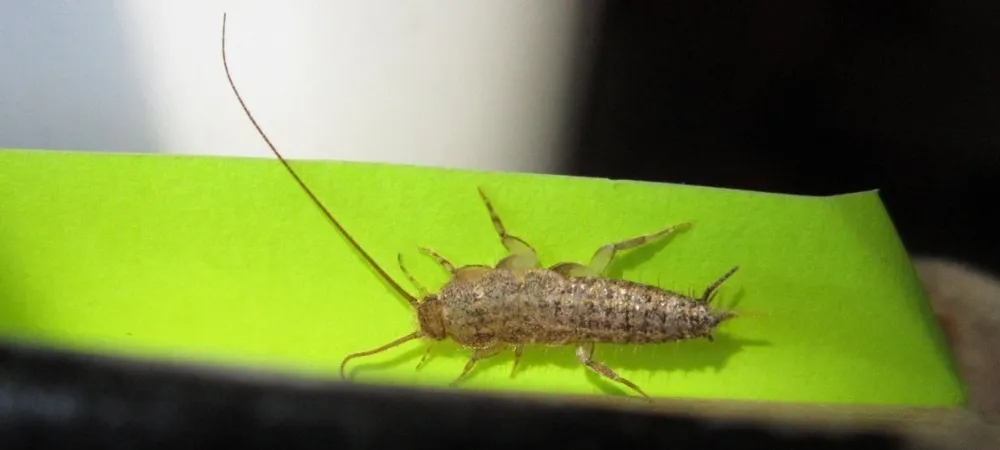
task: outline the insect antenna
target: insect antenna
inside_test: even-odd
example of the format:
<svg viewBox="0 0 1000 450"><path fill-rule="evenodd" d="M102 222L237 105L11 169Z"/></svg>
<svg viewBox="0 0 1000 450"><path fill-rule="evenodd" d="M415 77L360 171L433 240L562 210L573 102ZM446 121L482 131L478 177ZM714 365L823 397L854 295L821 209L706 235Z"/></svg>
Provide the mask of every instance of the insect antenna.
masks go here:
<svg viewBox="0 0 1000 450"><path fill-rule="evenodd" d="M710 303L715 294L717 290L721 285L724 282L736 272L739 268L739 266L735 266L721 277L706 288L700 300L701 302L706 303Z"/></svg>
<svg viewBox="0 0 1000 450"><path fill-rule="evenodd" d="M379 353L387 350L412 340L423 337L423 331L418 331L397 339L387 344L371 350L351 354L345 357L340 367L340 375L342 379L346 379L345 367L350 360L359 357L367 356Z"/></svg>
<svg viewBox="0 0 1000 450"><path fill-rule="evenodd" d="M226 57L226 16L224 12L222 26L222 58L227 78L230 86L246 115L272 152L312 201L348 242L379 275L389 285L415 308L418 306L418 301L391 278L373 258L357 243L353 237L338 221L306 185L269 139L250 112L239 92L231 76ZM410 339L418 337L411 334ZM403 341L393 343L397 345Z"/></svg>

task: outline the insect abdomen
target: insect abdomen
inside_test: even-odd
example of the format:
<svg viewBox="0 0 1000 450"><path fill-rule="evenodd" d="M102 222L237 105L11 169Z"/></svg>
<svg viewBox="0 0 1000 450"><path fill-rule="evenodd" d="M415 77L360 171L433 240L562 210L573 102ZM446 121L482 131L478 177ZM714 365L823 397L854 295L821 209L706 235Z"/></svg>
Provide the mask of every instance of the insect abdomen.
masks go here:
<svg viewBox="0 0 1000 450"><path fill-rule="evenodd" d="M495 269L474 280L452 280L440 293L448 335L463 346L482 347L497 343L557 345L597 343L637 344L663 342L710 335L719 321L705 304L689 297L652 286L615 279L565 277L557 272L541 269L518 272Z"/></svg>

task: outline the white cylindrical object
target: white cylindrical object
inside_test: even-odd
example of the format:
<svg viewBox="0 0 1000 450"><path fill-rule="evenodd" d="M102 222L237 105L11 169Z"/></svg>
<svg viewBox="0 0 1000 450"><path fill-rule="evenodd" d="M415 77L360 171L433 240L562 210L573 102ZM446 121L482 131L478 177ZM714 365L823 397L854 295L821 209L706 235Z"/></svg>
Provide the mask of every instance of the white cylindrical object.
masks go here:
<svg viewBox="0 0 1000 450"><path fill-rule="evenodd" d="M270 156L227 86L220 54L222 12L228 13L227 38L230 70L249 107L271 138L288 157L357 160L482 169L548 172L556 170L580 74L575 72L584 53L578 36L592 5L580 0L403 0L324 0L160 2L117 1L93 2L13 2L0 7L0 27L7 50L0 99L0 147L18 147L258 156Z"/></svg>

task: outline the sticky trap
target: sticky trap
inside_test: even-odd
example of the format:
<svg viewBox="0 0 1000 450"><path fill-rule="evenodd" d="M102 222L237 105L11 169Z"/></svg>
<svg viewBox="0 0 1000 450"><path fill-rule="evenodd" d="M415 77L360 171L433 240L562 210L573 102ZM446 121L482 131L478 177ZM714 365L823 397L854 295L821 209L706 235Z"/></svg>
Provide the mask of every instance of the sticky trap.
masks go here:
<svg viewBox="0 0 1000 450"><path fill-rule="evenodd" d="M634 347L599 345L595 357L655 397L878 405L949 406L963 404L964 393L939 328L904 249L875 191L820 198L650 183L524 174L492 173L377 164L301 161L293 163L310 187L360 243L403 286L413 292L395 261L401 251L409 270L432 291L445 282L446 274L416 247L430 247L457 264L493 264L505 254L475 189L483 186L510 232L532 243L546 266L559 261L586 261L599 246L691 219L693 227L648 249L620 254L611 267L612 275L684 292L698 292L735 264L742 269L722 287L715 302L748 314L721 327L713 343L705 340ZM6 337L65 348L175 360L208 361L334 379L343 355L375 347L416 329L412 310L385 285L316 209L276 160L262 159L9 150L0 152L0 330ZM631 395L617 386L593 376L576 361L571 348L527 348L513 380L511 352L482 362L460 388L581 395ZM461 371L469 352L438 344L423 368L414 370L426 347L419 342L352 363L349 371L357 382L443 387Z"/></svg>

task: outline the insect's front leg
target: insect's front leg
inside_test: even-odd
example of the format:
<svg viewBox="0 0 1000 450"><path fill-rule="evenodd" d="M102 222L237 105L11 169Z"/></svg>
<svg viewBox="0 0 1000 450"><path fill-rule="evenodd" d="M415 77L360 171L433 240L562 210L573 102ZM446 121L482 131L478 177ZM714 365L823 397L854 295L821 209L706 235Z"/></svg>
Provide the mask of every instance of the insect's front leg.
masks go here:
<svg viewBox="0 0 1000 450"><path fill-rule="evenodd" d="M632 238L616 243L604 245L595 252L589 265L570 262L559 263L550 268L567 276L582 277L595 277L602 276L618 251L626 250L640 247L673 232L690 226L690 222L685 222L664 229L657 232Z"/></svg>
<svg viewBox="0 0 1000 450"><path fill-rule="evenodd" d="M397 261L400 268L404 275L412 285L418 289L419 295L421 299L428 296L428 292L426 288L408 271L403 262L402 255L401 253L397 255Z"/></svg>
<svg viewBox="0 0 1000 450"><path fill-rule="evenodd" d="M508 250L510 254L499 262L496 267L511 270L520 270L536 268L540 267L539 259L535 250L524 240L515 236L508 234L501 220L483 190L479 187L478 191L488 211L495 229L501 240L501 242Z"/></svg>
<svg viewBox="0 0 1000 450"><path fill-rule="evenodd" d="M468 265L456 268L453 264L433 250L428 248L420 248L419 250L432 258L455 279L474 279L479 276L485 271L489 271L489 267L484 265Z"/></svg>
<svg viewBox="0 0 1000 450"><path fill-rule="evenodd" d="M629 387L636 391L648 400L651 398L645 392L632 382L626 379L621 377L615 372L606 366L592 359L594 348L594 344L587 344L577 348L576 354L581 363L582 363L595 372L607 378L620 383Z"/></svg>
<svg viewBox="0 0 1000 450"><path fill-rule="evenodd" d="M501 343L487 348L476 349L473 353L462 372L450 385L455 386L466 377L478 361L498 354L507 347Z"/></svg>
<svg viewBox="0 0 1000 450"><path fill-rule="evenodd" d="M419 250L433 259L444 269L450 274L454 275L456 271L455 267L452 263L432 249L423 247L420 247Z"/></svg>

